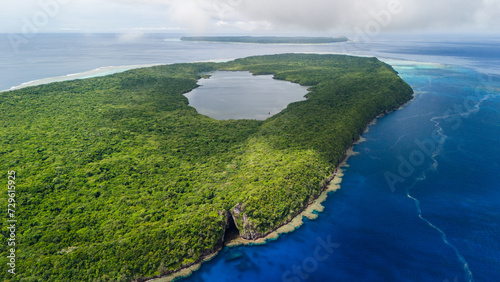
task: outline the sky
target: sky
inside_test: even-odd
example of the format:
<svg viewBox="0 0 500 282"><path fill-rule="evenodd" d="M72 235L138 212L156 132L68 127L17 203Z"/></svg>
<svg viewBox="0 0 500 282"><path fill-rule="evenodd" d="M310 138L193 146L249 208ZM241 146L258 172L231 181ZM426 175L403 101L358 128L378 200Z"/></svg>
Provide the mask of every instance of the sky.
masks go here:
<svg viewBox="0 0 500 282"><path fill-rule="evenodd" d="M70 32L94 33L99 32L115 32L127 34L131 36L149 32L173 32L197 35L208 34L303 34L326 34L347 35L355 33L405 32L500 32L500 0L302 0L24 0L20 1L0 0L0 33Z"/></svg>

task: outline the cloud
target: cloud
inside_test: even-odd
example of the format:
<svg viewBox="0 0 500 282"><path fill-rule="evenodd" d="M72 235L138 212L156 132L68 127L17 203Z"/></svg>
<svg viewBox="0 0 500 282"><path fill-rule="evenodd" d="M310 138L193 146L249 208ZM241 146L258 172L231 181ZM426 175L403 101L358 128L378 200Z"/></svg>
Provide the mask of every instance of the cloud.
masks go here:
<svg viewBox="0 0 500 282"><path fill-rule="evenodd" d="M390 7L400 7L400 13L390 13L390 20L384 29L401 31L408 30L457 30L482 28L486 29L498 28L500 15L500 0L482 0L478 1L462 0L358 0L341 1L321 0L299 0L295 1L283 0L246 0L235 9L244 16L253 21L263 21L270 22L277 29L297 28L305 30L351 30L357 27L362 27L390 11Z"/></svg>
<svg viewBox="0 0 500 282"><path fill-rule="evenodd" d="M387 20L387 11L392 7L399 7L398 13L390 13L387 24L383 26L385 31L431 30L448 31L471 31L479 29L488 31L500 27L500 0L480 0L476 1L464 0L342 0L112 0L112 1L137 5L155 5L169 10L173 19L197 32L212 30L234 29L248 31L275 31L280 32L293 30L302 31L351 31L357 28L363 28L375 20Z"/></svg>
<svg viewBox="0 0 500 282"><path fill-rule="evenodd" d="M192 1L186 0L184 1L172 1L173 18L182 24L186 25L193 30L199 32L203 32L211 25L214 18L207 6L202 4L202 2L198 1Z"/></svg>
<svg viewBox="0 0 500 282"><path fill-rule="evenodd" d="M384 23L382 31L409 31L413 30L426 31L489 31L500 30L500 0L320 0L98 0L28 0L20 2L6 3L4 9L0 10L0 18L4 19L4 23L0 27L1 32L19 32L25 17L30 18L41 9L39 2L62 1L66 2L57 16L52 18L47 26L48 30L65 29L103 31L111 31L126 28L144 27L152 30L162 27L181 27L197 33L208 32L240 31L259 32L342 32L365 28L375 21ZM397 13L390 12L390 7L400 7Z"/></svg>
<svg viewBox="0 0 500 282"><path fill-rule="evenodd" d="M166 13L166 17L175 21L192 31L199 32L203 32L213 28L220 27L220 22L228 18L225 17L236 4L244 0L107 0L117 3L131 5L137 7L143 7L147 6L162 10Z"/></svg>

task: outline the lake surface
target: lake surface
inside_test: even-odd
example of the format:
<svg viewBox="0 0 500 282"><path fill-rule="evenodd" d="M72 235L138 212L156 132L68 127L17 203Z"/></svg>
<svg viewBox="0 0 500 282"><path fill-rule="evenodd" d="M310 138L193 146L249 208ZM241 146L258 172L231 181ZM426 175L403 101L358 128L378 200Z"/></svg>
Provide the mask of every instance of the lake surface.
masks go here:
<svg viewBox="0 0 500 282"><path fill-rule="evenodd" d="M500 36L485 37L470 35L460 38L424 36L390 36L375 38L368 42L353 42L319 45L271 45L204 43L173 41L166 35L147 35L134 42L122 42L117 35L37 35L15 53L9 46L6 36L0 38L0 57L2 64L0 71L0 89L8 89L24 82L87 71L107 66L225 60L253 55L296 52L341 53L376 56L392 65L416 92L415 98L402 109L380 119L362 136L368 140L354 147L360 154L350 158L341 189L327 198L324 212L314 221L305 220L305 224L297 230L262 246L242 246L226 249L184 281L450 281L497 281L500 276L500 128ZM321 257L314 256L318 248Z"/></svg>
<svg viewBox="0 0 500 282"><path fill-rule="evenodd" d="M251 119L264 120L276 114L285 109L287 105L293 102L304 100L307 93L307 88L298 84L280 80L275 80L272 75L261 75L255 76L248 72L216 71L211 73L211 77L207 79L203 78L198 81L199 87L190 92L185 94L189 101L189 105L195 108L200 113L219 120L236 119Z"/></svg>

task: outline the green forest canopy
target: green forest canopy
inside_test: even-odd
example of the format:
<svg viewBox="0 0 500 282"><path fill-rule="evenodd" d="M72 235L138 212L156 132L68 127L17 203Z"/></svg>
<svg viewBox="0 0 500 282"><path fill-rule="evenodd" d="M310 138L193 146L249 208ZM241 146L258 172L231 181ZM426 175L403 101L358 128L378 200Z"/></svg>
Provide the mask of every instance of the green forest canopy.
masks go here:
<svg viewBox="0 0 500 282"><path fill-rule="evenodd" d="M167 65L132 70L110 76L54 83L0 93L0 161L1 171L15 170L17 174L16 215L16 276L7 273L7 245L4 239L0 260L3 270L0 276L3 281L128 281L167 273L199 260L200 256L214 252L221 242L229 212L239 203L248 217L250 226L256 232L264 234L276 228L300 212L309 201L318 196L325 181L343 158L345 151L359 136L369 121L384 111L393 110L412 98L412 90L391 67L375 58L363 58L338 55L284 54L240 59L225 63L200 63ZM198 114L182 94L196 87L200 74L214 70L246 70L256 74L274 74L275 78L310 86L306 101L292 103L280 113L264 121L248 120L217 120ZM4 237L9 236L5 219L1 231ZM6 193L2 193L2 206L6 206Z"/></svg>

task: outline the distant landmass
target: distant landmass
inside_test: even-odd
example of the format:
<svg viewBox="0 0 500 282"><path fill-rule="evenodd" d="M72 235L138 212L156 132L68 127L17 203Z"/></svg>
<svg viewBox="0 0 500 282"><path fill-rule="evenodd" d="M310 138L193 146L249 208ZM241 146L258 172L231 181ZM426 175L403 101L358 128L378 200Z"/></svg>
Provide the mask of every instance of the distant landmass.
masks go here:
<svg viewBox="0 0 500 282"><path fill-rule="evenodd" d="M202 36L204 37L182 37L181 40L184 41L216 42L233 43L247 43L270 44L318 44L333 43L344 42L348 41L348 38L343 36L334 38L335 37L289 37L267 36L260 37L246 36L220 36L208 37Z"/></svg>

